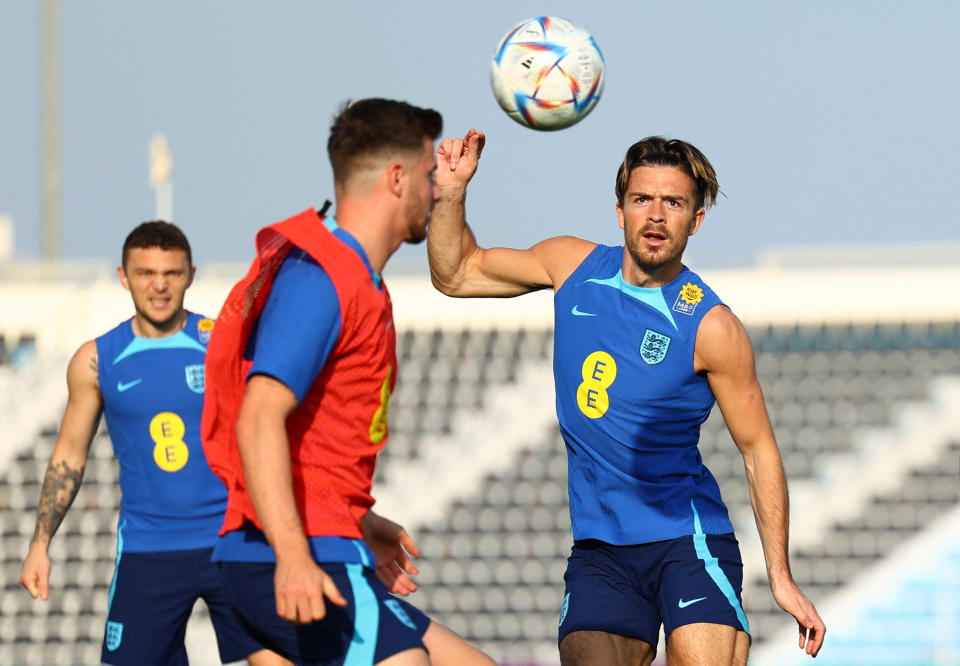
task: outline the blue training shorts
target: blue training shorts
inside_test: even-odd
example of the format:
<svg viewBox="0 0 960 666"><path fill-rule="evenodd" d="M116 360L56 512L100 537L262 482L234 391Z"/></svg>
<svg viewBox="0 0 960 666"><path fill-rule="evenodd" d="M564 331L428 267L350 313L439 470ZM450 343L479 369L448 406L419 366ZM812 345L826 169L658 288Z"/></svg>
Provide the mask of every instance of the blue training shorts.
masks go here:
<svg viewBox="0 0 960 666"><path fill-rule="evenodd" d="M217 639L220 657L223 662L239 661L264 647L248 636L224 599L217 565L210 561L212 548L149 553L123 552L119 555L110 592L105 633L101 657L103 663L117 665L188 665L184 641L188 618L197 599L202 597L208 607Z"/></svg>
<svg viewBox="0 0 960 666"><path fill-rule="evenodd" d="M338 666L346 664L374 664L405 650L425 647L422 639L431 621L427 616L410 604L392 595L369 568L357 563L319 563L320 567L332 578L341 594L348 602L347 606L339 607L325 600L326 615L322 620L301 625L288 622L277 616L274 583L275 563L219 562L224 594L250 634L259 642L298 664L324 666Z"/></svg>
<svg viewBox="0 0 960 666"><path fill-rule="evenodd" d="M664 541L628 546L616 546L595 540L581 540L574 543L565 575L566 588L559 624L559 641L573 631L601 631L639 639L649 643L656 649L661 623L668 639L673 629L688 624L705 622L732 626L749 634L749 626L742 607L742 564L737 540L732 533L721 535L697 534Z"/></svg>

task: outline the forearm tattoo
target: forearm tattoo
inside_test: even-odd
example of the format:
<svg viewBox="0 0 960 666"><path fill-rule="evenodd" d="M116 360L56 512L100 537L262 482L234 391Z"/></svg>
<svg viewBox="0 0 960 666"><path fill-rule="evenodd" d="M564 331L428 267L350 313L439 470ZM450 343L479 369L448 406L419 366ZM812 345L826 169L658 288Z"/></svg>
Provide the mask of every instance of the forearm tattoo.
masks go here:
<svg viewBox="0 0 960 666"><path fill-rule="evenodd" d="M70 467L65 460L57 463L51 463L46 472L41 492L37 515L37 521L33 541L49 541L57 530L79 490L83 475L83 466L75 469Z"/></svg>

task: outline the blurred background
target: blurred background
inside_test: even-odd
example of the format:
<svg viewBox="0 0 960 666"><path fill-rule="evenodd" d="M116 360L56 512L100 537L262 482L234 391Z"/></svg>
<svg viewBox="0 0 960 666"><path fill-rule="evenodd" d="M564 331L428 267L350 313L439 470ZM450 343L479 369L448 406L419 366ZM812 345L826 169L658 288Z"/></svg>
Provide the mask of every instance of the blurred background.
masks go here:
<svg viewBox="0 0 960 666"><path fill-rule="evenodd" d="M114 273L124 236L139 222L160 217L176 222L190 237L199 274L186 305L212 316L250 259L256 229L333 197L324 141L334 113L348 99L385 95L440 110L450 136L474 127L487 133L487 148L471 190L468 215L482 245L527 246L550 235L569 234L618 245L612 181L626 146L657 133L692 141L712 159L724 192L685 257L747 324L791 486L793 574L816 603L830 630L818 664L960 664L960 413L960 237L953 212L960 134L956 72L960 5L951 2L663 3L659 4L490 2L474 9L457 3L167 2L0 0L0 415L6 436L0 446L3 594L0 604L0 663L97 663L114 557L118 488L108 433L95 440L83 487L54 542L54 586L49 603L33 602L15 582L33 529L39 487L64 405L66 361L77 347L133 313ZM552 305L549 293L505 301L451 301L429 287L424 247L403 247L384 271L394 299L400 366L387 445L374 484L379 510L411 528L425 554L416 604L509 664L554 664L564 565L570 546L565 457L552 410ZM571 129L541 134L514 124L497 107L488 85L490 56L508 28L542 13L570 18L592 32L606 59L605 92L593 113ZM755 635L751 664L803 662L789 618L773 607L746 492L742 462L717 412L704 425L701 450L729 505L745 560L744 601ZM205 608L199 603L188 636L194 664L217 661Z"/></svg>

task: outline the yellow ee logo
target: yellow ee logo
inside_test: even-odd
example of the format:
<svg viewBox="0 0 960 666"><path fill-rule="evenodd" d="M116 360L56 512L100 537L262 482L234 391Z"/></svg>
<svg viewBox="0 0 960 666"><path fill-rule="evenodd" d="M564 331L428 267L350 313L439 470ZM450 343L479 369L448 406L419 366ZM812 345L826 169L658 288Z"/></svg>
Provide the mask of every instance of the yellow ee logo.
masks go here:
<svg viewBox="0 0 960 666"><path fill-rule="evenodd" d="M578 386L577 395L577 403L581 411L589 418L598 418L603 416L609 407L609 396L606 389L610 387L616 378L617 369L615 361L611 355L602 351L597 351L590 354L583 363L581 371L583 382Z"/></svg>
<svg viewBox="0 0 960 666"><path fill-rule="evenodd" d="M150 436L156 444L153 450L154 461L161 469L168 472L176 472L185 466L189 457L189 450L183 439L185 432L185 426L183 420L176 414L172 412L162 412L154 416L149 425Z"/></svg>
<svg viewBox="0 0 960 666"><path fill-rule="evenodd" d="M392 366L388 366L387 374L380 388L380 405L374 415L369 428L369 435L370 441L374 444L380 444L386 436L387 432L387 423L390 397L390 381L393 370Z"/></svg>

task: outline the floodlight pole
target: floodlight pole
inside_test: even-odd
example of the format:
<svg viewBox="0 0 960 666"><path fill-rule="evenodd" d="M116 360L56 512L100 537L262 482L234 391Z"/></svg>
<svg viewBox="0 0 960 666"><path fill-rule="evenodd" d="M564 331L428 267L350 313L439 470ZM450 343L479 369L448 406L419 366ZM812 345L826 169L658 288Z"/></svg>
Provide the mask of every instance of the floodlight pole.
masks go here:
<svg viewBox="0 0 960 666"><path fill-rule="evenodd" d="M160 132L151 137L148 147L150 157L149 176L150 183L155 191L155 208L156 214L155 219L173 222L173 194L172 179L173 161L166 136Z"/></svg>
<svg viewBox="0 0 960 666"><path fill-rule="evenodd" d="M42 203L44 227L44 256L55 259L60 253L60 211L59 118L59 69L58 65L59 9L58 0L44 0L42 12L44 33L43 42L43 64L42 139L43 149L42 184L43 198Z"/></svg>

